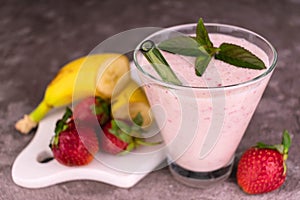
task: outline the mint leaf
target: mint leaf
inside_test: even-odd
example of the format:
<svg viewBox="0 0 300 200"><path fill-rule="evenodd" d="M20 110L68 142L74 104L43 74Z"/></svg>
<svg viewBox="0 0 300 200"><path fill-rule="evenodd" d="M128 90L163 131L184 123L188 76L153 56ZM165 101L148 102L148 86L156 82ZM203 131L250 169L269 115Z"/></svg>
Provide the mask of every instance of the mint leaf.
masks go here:
<svg viewBox="0 0 300 200"><path fill-rule="evenodd" d="M205 46L202 46L198 43L196 38L192 37L184 36L179 36L164 41L159 44L158 47L159 49L172 53L187 56L191 56L196 57L195 68L196 73L198 76L202 76L202 75L206 69L211 59L211 57L204 47ZM217 50L213 47L210 47L210 52L214 52ZM212 45L211 43L208 45Z"/></svg>
<svg viewBox="0 0 300 200"><path fill-rule="evenodd" d="M214 55L216 59L221 60L225 62L236 66L239 67L254 69L266 69L266 67L262 60L260 59L249 51L244 48L234 44L224 43L222 43L219 48L220 49L218 53Z"/></svg>
<svg viewBox="0 0 300 200"><path fill-rule="evenodd" d="M198 76L202 76L203 74L210 62L212 57L208 54L204 56L201 56L197 57L195 63L195 67L196 75Z"/></svg>
<svg viewBox="0 0 300 200"><path fill-rule="evenodd" d="M200 45L204 46L205 49L209 52L211 51L209 50L213 48L213 43L210 41L208 33L203 22L202 18L200 18L197 25L196 30L196 40Z"/></svg>
<svg viewBox="0 0 300 200"><path fill-rule="evenodd" d="M187 56L192 56L197 57L206 54L206 49L205 51L204 47L200 46L196 40L190 37L186 36L179 36L161 42L158 46L159 49L172 53Z"/></svg>

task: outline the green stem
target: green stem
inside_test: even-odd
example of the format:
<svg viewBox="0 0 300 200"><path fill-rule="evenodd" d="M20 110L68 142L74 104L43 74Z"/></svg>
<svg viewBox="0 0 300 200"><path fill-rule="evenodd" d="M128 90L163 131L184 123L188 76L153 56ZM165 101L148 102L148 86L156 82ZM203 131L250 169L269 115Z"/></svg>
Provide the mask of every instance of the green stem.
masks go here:
<svg viewBox="0 0 300 200"><path fill-rule="evenodd" d="M42 101L29 115L29 116L33 121L37 123L41 121L44 117L52 108L52 106L49 106L46 102Z"/></svg>
<svg viewBox="0 0 300 200"><path fill-rule="evenodd" d="M286 130L284 130L282 138L283 150L283 154L286 155L286 159L287 159L287 155L290 147L291 145L291 139L288 131Z"/></svg>
<svg viewBox="0 0 300 200"><path fill-rule="evenodd" d="M146 142L140 139L136 139L135 141L137 145L138 144L144 146L153 146L158 145L162 143L162 141L156 142Z"/></svg>
<svg viewBox="0 0 300 200"><path fill-rule="evenodd" d="M286 130L284 130L283 133L282 140L283 152L283 156L284 164L283 162L284 169L283 174L286 174L287 168L285 160L286 161L288 157L288 155L289 149L291 145L291 139L288 131Z"/></svg>
<svg viewBox="0 0 300 200"><path fill-rule="evenodd" d="M171 83L178 85L181 85L181 81L180 81L172 70L167 62L163 56L160 52L156 47L153 41L149 40L146 40L141 44L140 49L143 54L149 62L154 68L155 70L159 75L162 79L162 80L166 82Z"/></svg>

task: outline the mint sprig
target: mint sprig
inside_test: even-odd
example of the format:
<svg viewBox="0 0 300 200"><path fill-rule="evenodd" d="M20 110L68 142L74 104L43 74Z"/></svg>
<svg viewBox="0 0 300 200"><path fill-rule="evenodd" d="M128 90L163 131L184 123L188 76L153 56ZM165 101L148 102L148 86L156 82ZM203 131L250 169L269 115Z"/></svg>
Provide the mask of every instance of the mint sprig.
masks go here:
<svg viewBox="0 0 300 200"><path fill-rule="evenodd" d="M255 55L246 49L240 46L233 44L226 43L222 43L219 47L215 47L211 41L202 19L200 18L197 25L196 30L196 37L184 36L184 35L169 39L161 42L158 46L159 49L172 53L181 55L188 56L196 57L195 64L195 71L197 76L202 76L210 62L213 57L224 62L231 64L238 67L253 69L259 70L266 69L264 62Z"/></svg>

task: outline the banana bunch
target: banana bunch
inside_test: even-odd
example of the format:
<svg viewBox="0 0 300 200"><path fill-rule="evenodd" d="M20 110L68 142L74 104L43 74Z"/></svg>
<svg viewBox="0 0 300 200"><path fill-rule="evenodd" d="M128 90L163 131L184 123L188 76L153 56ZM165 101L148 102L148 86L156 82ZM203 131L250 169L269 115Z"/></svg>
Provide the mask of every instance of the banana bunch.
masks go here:
<svg viewBox="0 0 300 200"><path fill-rule="evenodd" d="M62 68L47 87L43 99L40 103L30 114L25 116L15 124L15 128L20 132L26 134L39 123L50 110L54 108L67 105L74 101L90 96L99 96L105 99L110 99L117 83L121 88L119 88L120 92L130 79L129 72L130 69L129 62L126 56L119 54L96 54L94 55L90 55L74 60L62 67ZM122 76L122 84L118 83Z"/></svg>

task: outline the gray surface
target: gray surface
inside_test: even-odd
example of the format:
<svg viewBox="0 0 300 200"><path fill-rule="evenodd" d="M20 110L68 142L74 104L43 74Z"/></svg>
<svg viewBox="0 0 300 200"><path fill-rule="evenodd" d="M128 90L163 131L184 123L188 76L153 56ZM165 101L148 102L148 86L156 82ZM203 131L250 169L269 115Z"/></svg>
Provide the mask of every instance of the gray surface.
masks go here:
<svg viewBox="0 0 300 200"><path fill-rule="evenodd" d="M1 57L0 86L0 199L80 199L226 199L300 199L300 159L299 155L300 147L300 120L299 99L300 73L299 69L300 41L299 37L300 27L300 0L253 0L249 1L243 0L227 1L213 0L173 1L169 0L155 1L130 0L124 1L46 1L0 1L0 53ZM42 189L33 190L22 188L14 184L11 177L11 169L14 159L30 141L34 134L24 136L17 133L13 127L16 120L33 109L41 99L45 88L62 64L79 56L87 54L97 45L108 37L125 30L138 27L149 26L163 27L195 21L202 16L206 22L216 22L232 24L246 27L263 35L271 41L277 49L279 54L278 66L248 129L238 149L238 154L258 141L272 142L277 143L281 138L281 131L286 128L292 132L293 142L288 163L288 179L282 188L268 194L255 196L249 196L243 193L237 185L233 174L229 180L211 190L202 191L198 189L189 188L175 182L166 168L153 172L131 189L122 189L98 182L88 181L78 181L61 184Z"/></svg>

